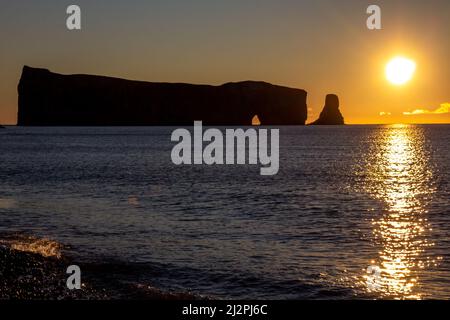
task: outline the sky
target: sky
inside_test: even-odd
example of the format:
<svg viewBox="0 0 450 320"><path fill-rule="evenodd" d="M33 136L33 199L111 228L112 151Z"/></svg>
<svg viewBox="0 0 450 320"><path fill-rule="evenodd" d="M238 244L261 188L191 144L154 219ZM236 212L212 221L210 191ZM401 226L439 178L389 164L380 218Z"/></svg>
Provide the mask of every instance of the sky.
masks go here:
<svg viewBox="0 0 450 320"><path fill-rule="evenodd" d="M17 86L23 65L46 68L63 74L94 74L157 82L183 82L216 85L232 81L257 80L303 89L308 92L308 122L315 120L323 107L326 93L334 93L339 96L345 121L350 124L379 123L450 123L450 29L449 24L450 0L395 0L379 1L349 0L226 0L150 0L134 1L102 0L98 1L0 0L0 124L17 124ZM394 86L386 80L384 69L389 60L399 54L415 61L417 67L413 79L403 86ZM66 8L73 3L81 7L82 31L69 31L66 27ZM366 9L372 3L381 7L382 30L369 30L366 25L367 16Z"/></svg>

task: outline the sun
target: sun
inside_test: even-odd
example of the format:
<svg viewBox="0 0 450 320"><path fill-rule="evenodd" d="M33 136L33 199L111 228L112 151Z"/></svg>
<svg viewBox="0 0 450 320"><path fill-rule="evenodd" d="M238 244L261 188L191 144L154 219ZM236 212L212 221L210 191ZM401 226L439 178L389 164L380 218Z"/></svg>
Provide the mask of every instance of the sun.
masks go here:
<svg viewBox="0 0 450 320"><path fill-rule="evenodd" d="M385 71L387 80L395 85L402 85L410 81L413 76L416 69L416 64L414 61L404 57L396 57L391 59L386 66L386 70Z"/></svg>

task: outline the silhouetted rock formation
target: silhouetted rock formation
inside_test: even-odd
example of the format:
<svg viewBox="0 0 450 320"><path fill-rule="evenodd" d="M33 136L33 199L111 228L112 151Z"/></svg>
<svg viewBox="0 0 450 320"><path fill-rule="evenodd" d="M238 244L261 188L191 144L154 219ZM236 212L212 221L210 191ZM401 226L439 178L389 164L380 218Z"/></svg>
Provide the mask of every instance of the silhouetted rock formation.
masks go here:
<svg viewBox="0 0 450 320"><path fill-rule="evenodd" d="M1 125L0 126L0 129L3 129L6 128Z"/></svg>
<svg viewBox="0 0 450 320"><path fill-rule="evenodd" d="M219 86L183 84L177 83L155 83L126 80L108 77L87 75L64 75L53 73L45 69L38 69L24 66L18 89L19 96L18 125L91 125L95 126L108 125L193 125L194 120L202 120L204 125L250 125L253 117L257 115L263 125L304 125L307 118L306 91L297 89L273 85L263 82L248 81L235 83L229 83Z"/></svg>
<svg viewBox="0 0 450 320"><path fill-rule="evenodd" d="M309 125L344 125L344 119L339 109L339 100L337 95L332 94L328 94L326 97L325 105L319 117L319 119Z"/></svg>

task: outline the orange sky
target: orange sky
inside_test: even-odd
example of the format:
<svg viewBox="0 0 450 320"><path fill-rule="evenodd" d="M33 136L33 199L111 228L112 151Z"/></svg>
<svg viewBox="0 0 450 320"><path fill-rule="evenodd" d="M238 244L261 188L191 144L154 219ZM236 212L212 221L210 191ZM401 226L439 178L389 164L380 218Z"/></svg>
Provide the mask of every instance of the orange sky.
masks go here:
<svg viewBox="0 0 450 320"><path fill-rule="evenodd" d="M445 112L446 103L450 103L450 30L447 19L450 8L449 0L431 0L427 1L403 0L376 1L382 8L382 31L371 31L366 28L366 8L372 2L359 0L277 1L260 0L238 1L191 0L151 1L77 1L82 10L83 27L81 31L70 32L65 29L65 4L58 1L45 0L39 2L19 1L3 4L0 13L0 35L2 42L0 53L0 124L15 124L17 120L17 85L23 65L48 68L54 72L96 74L151 81L220 84L231 81L258 80L305 89L308 93L309 122L315 119L321 111L327 93L336 93L340 97L341 109L347 123L450 123L450 112ZM403 86L394 86L385 79L384 68L391 57L403 55L416 61L417 69L412 81Z"/></svg>

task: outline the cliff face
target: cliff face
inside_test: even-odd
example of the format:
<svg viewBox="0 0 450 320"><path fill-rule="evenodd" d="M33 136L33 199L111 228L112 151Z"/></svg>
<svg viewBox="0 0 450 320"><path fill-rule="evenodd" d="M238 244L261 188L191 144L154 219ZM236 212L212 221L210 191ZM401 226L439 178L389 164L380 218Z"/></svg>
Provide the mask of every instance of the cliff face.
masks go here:
<svg viewBox="0 0 450 320"><path fill-rule="evenodd" d="M306 91L302 90L272 85L267 83L250 81L235 83L229 83L219 86L166 83L154 83L88 75L64 75L53 73L45 69L38 69L25 66L18 87L19 98L18 115L18 125L59 125L90 125L94 126L111 125L192 125L194 120L202 120L204 125L250 125L253 117L257 115L263 125L304 125L307 118Z"/></svg>
<svg viewBox="0 0 450 320"><path fill-rule="evenodd" d="M344 125L344 119L339 109L339 101L338 96L333 94L326 95L325 105L319 117L320 118L310 125Z"/></svg>

